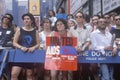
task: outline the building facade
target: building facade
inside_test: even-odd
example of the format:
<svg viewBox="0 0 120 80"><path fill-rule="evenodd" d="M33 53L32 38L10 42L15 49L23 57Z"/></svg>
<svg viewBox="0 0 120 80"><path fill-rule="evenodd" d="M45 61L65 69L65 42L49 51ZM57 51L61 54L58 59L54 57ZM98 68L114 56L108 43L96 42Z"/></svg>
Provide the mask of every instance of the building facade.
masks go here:
<svg viewBox="0 0 120 80"><path fill-rule="evenodd" d="M58 0L57 8L61 6L65 8L66 12L67 12L69 8L70 10L70 14L74 14L79 11L83 11L83 13L88 14L92 17L94 15L98 14L99 15L103 15L109 13L113 11L119 14L120 14L120 9L119 11L120 7L120 0L70 0L70 2L69 4L68 0ZM68 5L69 5L70 4L70 6L65 6Z"/></svg>

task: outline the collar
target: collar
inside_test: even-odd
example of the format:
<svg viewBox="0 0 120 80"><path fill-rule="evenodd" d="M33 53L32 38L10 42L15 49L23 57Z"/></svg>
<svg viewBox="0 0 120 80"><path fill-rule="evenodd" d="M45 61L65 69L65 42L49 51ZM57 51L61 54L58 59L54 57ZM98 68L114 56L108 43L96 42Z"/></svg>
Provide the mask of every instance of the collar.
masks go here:
<svg viewBox="0 0 120 80"><path fill-rule="evenodd" d="M104 33L100 33L102 32L98 29L95 31L99 34L103 34ZM109 32L105 30L105 34L107 34Z"/></svg>

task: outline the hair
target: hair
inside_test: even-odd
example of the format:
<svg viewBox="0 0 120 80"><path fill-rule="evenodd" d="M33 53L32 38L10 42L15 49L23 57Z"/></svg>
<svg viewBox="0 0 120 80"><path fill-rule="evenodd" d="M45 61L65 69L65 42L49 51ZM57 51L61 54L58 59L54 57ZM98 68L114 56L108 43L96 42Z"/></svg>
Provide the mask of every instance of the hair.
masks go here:
<svg viewBox="0 0 120 80"><path fill-rule="evenodd" d="M52 10L49 10L50 13L50 11L54 14L52 15L55 16L55 12ZM49 17L51 17L50 14L49 12Z"/></svg>
<svg viewBox="0 0 120 80"><path fill-rule="evenodd" d="M32 25L35 29L37 26L36 25L34 16L30 13L27 13L22 15L22 19L23 21L25 16L29 16L32 21L33 21Z"/></svg>
<svg viewBox="0 0 120 80"><path fill-rule="evenodd" d="M55 23L55 31L59 31L57 29L57 24L58 22L62 22L64 25L66 30L67 29L68 29L67 21L63 19L59 18L61 19L57 19L57 21Z"/></svg>
<svg viewBox="0 0 120 80"><path fill-rule="evenodd" d="M94 15L93 17L97 17L100 18L102 16L98 15Z"/></svg>
<svg viewBox="0 0 120 80"><path fill-rule="evenodd" d="M72 14L68 14L67 17L68 20L70 16L70 20L71 18L74 19L74 16Z"/></svg>
<svg viewBox="0 0 120 80"><path fill-rule="evenodd" d="M58 14L59 10L60 9L61 9L63 14L64 12L65 14L65 11L63 7L59 7L57 11Z"/></svg>
<svg viewBox="0 0 120 80"><path fill-rule="evenodd" d="M77 23L75 19L68 19L68 21L72 21L75 25L76 27Z"/></svg>
<svg viewBox="0 0 120 80"><path fill-rule="evenodd" d="M117 15L117 13L116 12L112 12L108 14L111 16L109 17L113 17Z"/></svg>
<svg viewBox="0 0 120 80"><path fill-rule="evenodd" d="M7 15L11 16L10 17L10 22L12 22L14 18L13 18L12 14L8 13L4 14Z"/></svg>
<svg viewBox="0 0 120 80"><path fill-rule="evenodd" d="M90 16L87 14L85 14L84 16L85 18L85 20L88 24L90 21Z"/></svg>
<svg viewBox="0 0 120 80"><path fill-rule="evenodd" d="M117 14L113 16L113 19L114 21L116 16L120 16L120 15Z"/></svg>
<svg viewBox="0 0 120 80"><path fill-rule="evenodd" d="M52 24L51 20L48 18L44 18L41 24L42 28L43 26L43 25L47 19L49 21L50 25Z"/></svg>

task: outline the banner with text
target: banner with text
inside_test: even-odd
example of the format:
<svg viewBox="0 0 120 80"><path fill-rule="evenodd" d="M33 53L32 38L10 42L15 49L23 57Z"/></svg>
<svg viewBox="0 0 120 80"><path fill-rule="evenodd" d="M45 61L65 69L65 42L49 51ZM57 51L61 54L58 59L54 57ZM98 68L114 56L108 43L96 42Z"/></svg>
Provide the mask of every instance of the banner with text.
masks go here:
<svg viewBox="0 0 120 80"><path fill-rule="evenodd" d="M112 51L103 51L105 50L99 51L94 50L90 50L88 51L87 51L79 53L78 58L78 62L81 63L120 63L120 52L119 50L115 56L112 55Z"/></svg>
<svg viewBox="0 0 120 80"><path fill-rule="evenodd" d="M76 45L73 44L73 40L75 40L76 43L78 41L76 41L77 39L70 37L65 37L60 39L56 37L47 37L47 41L46 45L48 46L47 48L45 62L45 69L50 70L74 70L72 71L77 70L77 62L78 64L77 59L77 53L74 47L72 47Z"/></svg>

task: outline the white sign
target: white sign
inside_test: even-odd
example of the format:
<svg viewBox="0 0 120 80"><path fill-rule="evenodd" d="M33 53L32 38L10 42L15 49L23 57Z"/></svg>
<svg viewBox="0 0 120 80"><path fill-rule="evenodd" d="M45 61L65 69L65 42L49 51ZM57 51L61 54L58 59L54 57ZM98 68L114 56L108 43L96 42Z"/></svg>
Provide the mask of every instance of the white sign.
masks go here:
<svg viewBox="0 0 120 80"><path fill-rule="evenodd" d="M111 11L120 6L120 0L104 0L102 1L103 7L103 14L107 13Z"/></svg>

